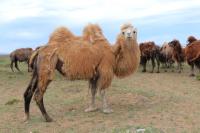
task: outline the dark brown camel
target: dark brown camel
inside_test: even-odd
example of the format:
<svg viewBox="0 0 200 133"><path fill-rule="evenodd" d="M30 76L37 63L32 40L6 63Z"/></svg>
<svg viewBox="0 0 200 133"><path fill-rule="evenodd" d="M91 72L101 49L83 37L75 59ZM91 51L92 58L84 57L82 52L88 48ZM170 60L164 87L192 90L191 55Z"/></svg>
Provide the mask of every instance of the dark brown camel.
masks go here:
<svg viewBox="0 0 200 133"><path fill-rule="evenodd" d="M18 62L27 62L28 64L29 60L29 59L33 51L32 48L20 48L22 49L17 49L10 53L10 58L11 62L10 66L12 71L14 72L13 67L13 63L15 63L15 67L19 72L20 70L18 66Z"/></svg>

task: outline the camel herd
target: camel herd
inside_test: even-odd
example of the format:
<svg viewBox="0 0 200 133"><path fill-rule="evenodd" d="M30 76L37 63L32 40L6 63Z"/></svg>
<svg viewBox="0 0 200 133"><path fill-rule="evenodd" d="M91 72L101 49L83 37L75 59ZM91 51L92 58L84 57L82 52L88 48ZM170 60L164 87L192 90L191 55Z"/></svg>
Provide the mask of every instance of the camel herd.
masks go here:
<svg viewBox="0 0 200 133"><path fill-rule="evenodd" d="M146 65L147 61L151 61L152 67L151 73L152 72L153 74L155 66L155 60L157 64L157 73L159 73L160 68L160 64L163 64L164 68L165 66L165 71L167 71L167 68L171 68L172 64L175 63L177 64L177 69L180 74L182 70L182 66L184 62L187 62L188 64L191 68L191 72L190 76L194 76L194 66L196 66L200 71L200 40L198 40L194 37L193 36L189 36L187 40L188 43L187 44L185 48L182 47L179 41L180 40L175 39L169 42L166 42L160 47L153 42L144 42L139 45L141 53L141 60L140 64L144 67L143 68L142 72L146 72Z"/></svg>
<svg viewBox="0 0 200 133"><path fill-rule="evenodd" d="M68 28L64 27L57 28L50 36L49 40L46 45L38 47L34 50L29 48L25 49L17 49L10 54L11 64L11 68L13 72L13 62L17 70L19 70L17 63L17 61L24 61L28 63L28 71L32 73L32 77L24 94L25 121L29 119L29 113L30 103L33 96L43 116L48 123L53 120L48 114L44 106L43 100L43 96L48 86L53 79L55 74L55 69L68 80L87 80L89 84L89 88L92 94L90 105L85 111L86 112L95 111L97 108L95 102L95 96L98 90L99 91L102 99L102 113L111 113L112 111L107 101L106 94L107 89L110 85L114 76L121 78L126 77L134 73L140 64L141 64L143 68L142 72L146 72L146 65L148 61L152 61L152 74L156 65L158 74L160 71L160 64L163 64L167 68L171 66L175 61L178 65L178 72L181 72L182 68L182 64L185 60L191 67L191 76L194 76L194 66L200 69L200 41L192 36L189 37L187 46L183 48L178 40L173 40L170 42L165 42L162 47L157 46L153 41L145 42L138 44L137 41L137 30L132 24L126 24L122 25L121 30L114 45L111 45L105 37L101 28L96 24L88 24L83 31L82 36L75 36Z"/></svg>

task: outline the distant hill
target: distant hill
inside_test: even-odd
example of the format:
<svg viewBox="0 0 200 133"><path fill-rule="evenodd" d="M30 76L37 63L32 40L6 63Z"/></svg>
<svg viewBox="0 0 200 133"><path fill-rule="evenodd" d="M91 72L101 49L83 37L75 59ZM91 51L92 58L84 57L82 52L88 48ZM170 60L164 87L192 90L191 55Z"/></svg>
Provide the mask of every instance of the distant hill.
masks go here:
<svg viewBox="0 0 200 133"><path fill-rule="evenodd" d="M5 56L9 56L9 54L0 53L0 57Z"/></svg>

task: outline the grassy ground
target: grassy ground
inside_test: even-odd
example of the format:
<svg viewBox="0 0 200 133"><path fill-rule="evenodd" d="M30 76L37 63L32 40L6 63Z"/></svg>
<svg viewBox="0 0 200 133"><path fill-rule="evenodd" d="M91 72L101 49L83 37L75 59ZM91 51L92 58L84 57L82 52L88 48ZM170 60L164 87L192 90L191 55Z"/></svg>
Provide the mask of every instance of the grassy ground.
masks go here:
<svg viewBox="0 0 200 133"><path fill-rule="evenodd" d="M129 133L133 133L138 129L146 129L145 133L200 133L200 82L194 78L188 77L189 69L186 65L183 73L179 74L171 71L166 73L162 69L160 74L142 73L140 69L136 74L124 79L114 79L108 92L110 104L114 111L112 114L103 114L100 109L98 111L90 113L85 113L84 110L88 105L90 97L88 93L88 85L86 81L66 81L63 77L58 74L55 79L50 85L45 95L45 101L46 108L52 118L54 118L54 122L50 123L45 122L38 108L33 100L31 104L31 119L26 123L23 122L24 113L23 106L23 94L31 77L31 74L27 72L26 64L21 63L20 66L22 73L18 72L12 73L9 67L9 57L0 57L0 128L0 133L64 133ZM101 107L101 100L98 94L97 99L97 103L98 107Z"/></svg>

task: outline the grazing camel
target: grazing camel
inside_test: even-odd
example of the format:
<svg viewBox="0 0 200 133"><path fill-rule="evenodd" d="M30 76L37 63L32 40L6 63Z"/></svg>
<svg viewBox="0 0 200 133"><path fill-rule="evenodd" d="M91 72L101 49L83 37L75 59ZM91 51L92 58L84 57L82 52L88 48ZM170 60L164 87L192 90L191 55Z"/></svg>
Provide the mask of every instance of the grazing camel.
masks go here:
<svg viewBox="0 0 200 133"><path fill-rule="evenodd" d="M82 39L64 38L64 40L50 38L49 44L38 50L38 51L33 58L31 63L33 64L33 73L32 78L24 94L25 121L29 119L29 112L30 102L34 93L34 98L42 114L47 122L53 121L47 113L43 101L43 96L47 88L47 87L54 77L55 69L59 71L66 79L71 80L88 80L92 96L90 106L84 111L87 112L93 111L97 109L95 103L95 95L98 89L101 95L103 104L102 111L105 113L111 113L112 111L107 102L106 94L106 90L110 85L114 76L115 75L121 78L128 76L136 71L138 67L140 60L140 53L139 48L137 42L137 30L130 24L126 24L122 26L121 31L117 38L116 44L114 46L110 46L109 43L104 36L99 26L91 24L84 28ZM68 35L62 34L59 38ZM59 35L59 32L55 33Z"/></svg>
<svg viewBox="0 0 200 133"><path fill-rule="evenodd" d="M29 60L29 59L33 51L32 48L20 48L22 49L17 49L10 53L10 58L11 62L10 66L12 71L14 72L13 67L13 63L15 63L15 67L19 72L20 70L18 66L18 63L16 62L27 62L28 64Z"/></svg>

